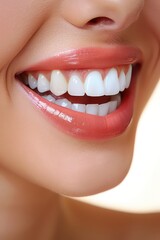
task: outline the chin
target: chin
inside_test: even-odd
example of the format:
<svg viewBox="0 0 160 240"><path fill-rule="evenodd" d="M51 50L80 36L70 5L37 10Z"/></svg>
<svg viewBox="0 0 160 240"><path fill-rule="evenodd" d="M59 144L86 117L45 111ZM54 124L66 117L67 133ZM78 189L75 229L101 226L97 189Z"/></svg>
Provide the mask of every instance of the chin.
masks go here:
<svg viewBox="0 0 160 240"><path fill-rule="evenodd" d="M36 181L35 183L41 186L59 194L71 197L79 197L91 195L106 191L120 184L126 176L129 170L132 159L133 147L133 142L134 140L129 133L122 136L120 136L111 141L104 141L98 144L94 143L87 144L86 141L81 141L80 146L79 144L73 148L72 142L62 145L61 143L61 151L56 153L50 149L46 149L46 152L37 156L38 162L43 163L41 166L35 166L35 171L33 171L33 175L29 174L29 181ZM67 154L64 157L64 152ZM45 155L45 158L41 157Z"/></svg>

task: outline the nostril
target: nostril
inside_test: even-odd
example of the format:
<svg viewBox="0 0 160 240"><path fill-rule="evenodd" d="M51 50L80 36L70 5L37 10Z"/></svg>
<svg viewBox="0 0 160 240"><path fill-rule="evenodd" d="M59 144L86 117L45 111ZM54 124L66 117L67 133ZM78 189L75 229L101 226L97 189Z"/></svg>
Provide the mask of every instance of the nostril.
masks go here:
<svg viewBox="0 0 160 240"><path fill-rule="evenodd" d="M97 17L95 18L94 18L87 22L86 27L97 27L95 28L99 27L102 28L100 27L104 28L106 27L114 24L114 21L112 19L105 17Z"/></svg>

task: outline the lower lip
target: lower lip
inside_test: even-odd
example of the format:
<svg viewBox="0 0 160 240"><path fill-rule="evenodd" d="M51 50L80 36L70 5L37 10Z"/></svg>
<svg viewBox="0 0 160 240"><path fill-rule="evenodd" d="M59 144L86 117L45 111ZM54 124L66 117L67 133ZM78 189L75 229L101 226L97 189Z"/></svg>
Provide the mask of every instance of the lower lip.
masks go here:
<svg viewBox="0 0 160 240"><path fill-rule="evenodd" d="M135 80L133 78L129 89L126 90L123 94L122 101L120 105L117 110L112 113L108 115L103 117L77 112L57 105L49 102L33 91L26 86L24 84L20 83L23 88L31 100L34 105L45 115L50 122L60 130L65 133L77 138L82 139L94 140L109 139L117 136L123 133L126 129L131 121L133 114L134 101L135 91Z"/></svg>

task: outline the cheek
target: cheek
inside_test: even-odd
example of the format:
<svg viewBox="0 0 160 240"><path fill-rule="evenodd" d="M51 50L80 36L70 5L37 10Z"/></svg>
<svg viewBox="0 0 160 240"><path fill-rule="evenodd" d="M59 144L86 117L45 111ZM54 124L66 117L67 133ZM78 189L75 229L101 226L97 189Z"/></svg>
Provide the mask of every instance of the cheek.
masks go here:
<svg viewBox="0 0 160 240"><path fill-rule="evenodd" d="M1 0L0 13L0 51L1 55L0 60L0 67L5 65L9 61L11 61L14 57L24 46L31 37L36 30L43 19L46 13L45 9L43 12L40 10L43 6L42 1L33 1L29 0L25 1L19 0L3 0L2 2ZM40 11L42 13L43 13L44 14L39 14Z"/></svg>
<svg viewBox="0 0 160 240"><path fill-rule="evenodd" d="M144 9L144 14L147 20L148 24L151 28L153 32L158 38L160 41L160 31L159 22L160 6L160 1L156 0L147 0L146 2L145 11Z"/></svg>

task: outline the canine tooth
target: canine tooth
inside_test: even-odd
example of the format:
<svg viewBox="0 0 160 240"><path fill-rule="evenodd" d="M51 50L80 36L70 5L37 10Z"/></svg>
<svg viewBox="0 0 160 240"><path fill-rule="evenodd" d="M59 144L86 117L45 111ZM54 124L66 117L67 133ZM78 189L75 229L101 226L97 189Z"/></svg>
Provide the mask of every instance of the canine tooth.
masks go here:
<svg viewBox="0 0 160 240"><path fill-rule="evenodd" d="M112 68L108 73L106 76L104 80L105 90L105 95L114 95L118 93L119 93L120 88L119 86L119 82L117 70L114 68Z"/></svg>
<svg viewBox="0 0 160 240"><path fill-rule="evenodd" d="M123 70L122 70L119 77L120 91L124 91L124 90L126 87L126 76Z"/></svg>
<svg viewBox="0 0 160 240"><path fill-rule="evenodd" d="M71 75L68 85L68 93L73 96L84 96L85 94L84 88L84 84L82 83L81 78L78 76L79 75L75 73Z"/></svg>
<svg viewBox="0 0 160 240"><path fill-rule="evenodd" d="M131 66L130 64L129 69L126 75L126 88L129 88L131 80L132 74L132 64Z"/></svg>
<svg viewBox="0 0 160 240"><path fill-rule="evenodd" d="M84 86L86 94L89 96L103 96L104 94L104 87L102 77L100 73L101 72L95 71L91 71L88 75L85 80Z"/></svg>
<svg viewBox="0 0 160 240"><path fill-rule="evenodd" d="M67 92L67 82L64 76L61 71L57 70L55 70L51 72L51 78L50 87L50 91L57 96L63 95L63 94Z"/></svg>
<svg viewBox="0 0 160 240"><path fill-rule="evenodd" d="M38 91L41 93L48 91L49 91L50 87L49 89L49 82L47 78L42 74L39 74L38 78L37 87Z"/></svg>
<svg viewBox="0 0 160 240"><path fill-rule="evenodd" d="M59 99L55 101L55 105L56 104L63 107L71 109L72 104L71 103L71 102L66 99Z"/></svg>
<svg viewBox="0 0 160 240"><path fill-rule="evenodd" d="M86 109L86 108L85 104L72 104L72 110L79 112L85 113Z"/></svg>
<svg viewBox="0 0 160 240"><path fill-rule="evenodd" d="M50 95L47 95L42 97L44 98L50 102L54 103L55 102L55 98Z"/></svg>
<svg viewBox="0 0 160 240"><path fill-rule="evenodd" d="M98 104L87 104L86 107L86 113L94 115L97 115L98 113L98 106L99 108Z"/></svg>
<svg viewBox="0 0 160 240"><path fill-rule="evenodd" d="M28 83L30 88L33 89L37 88L37 80L32 76L34 75L29 74L28 77Z"/></svg>
<svg viewBox="0 0 160 240"><path fill-rule="evenodd" d="M106 116L108 113L109 107L109 103L103 103L105 104L100 104L99 106L98 115L101 116Z"/></svg>
<svg viewBox="0 0 160 240"><path fill-rule="evenodd" d="M117 106L117 101L110 101L109 104L109 108L108 113L111 113L116 110Z"/></svg>

